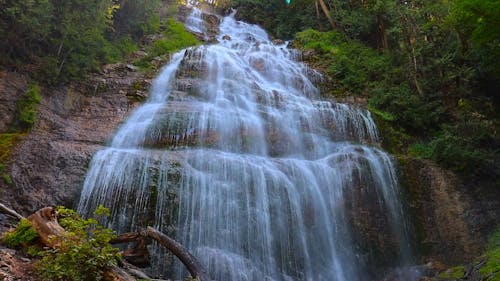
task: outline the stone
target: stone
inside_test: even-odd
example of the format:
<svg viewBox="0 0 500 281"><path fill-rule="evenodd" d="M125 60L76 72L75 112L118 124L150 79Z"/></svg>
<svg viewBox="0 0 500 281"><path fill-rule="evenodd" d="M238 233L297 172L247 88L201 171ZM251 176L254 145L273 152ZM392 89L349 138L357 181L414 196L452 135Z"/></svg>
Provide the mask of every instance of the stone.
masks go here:
<svg viewBox="0 0 500 281"><path fill-rule="evenodd" d="M231 39L232 38L228 35L225 35L221 38L224 40L230 41Z"/></svg>
<svg viewBox="0 0 500 281"><path fill-rule="evenodd" d="M272 43L275 45L284 45L285 43L286 42L281 39L275 39L271 41L273 42Z"/></svg>

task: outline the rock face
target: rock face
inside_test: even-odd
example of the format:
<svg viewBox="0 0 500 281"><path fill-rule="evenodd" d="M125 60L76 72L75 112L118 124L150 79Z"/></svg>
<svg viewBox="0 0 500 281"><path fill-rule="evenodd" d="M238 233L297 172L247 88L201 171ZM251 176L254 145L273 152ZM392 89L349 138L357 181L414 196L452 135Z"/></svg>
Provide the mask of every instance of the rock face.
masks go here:
<svg viewBox="0 0 500 281"><path fill-rule="evenodd" d="M408 194L408 208L412 214L411 220L413 224L417 240L417 249L423 262L439 262L449 266L469 262L479 255L483 249L487 237L500 222L500 190L481 182L468 183L458 178L454 173L444 170L430 161L411 159L401 159L402 184Z"/></svg>
<svg viewBox="0 0 500 281"><path fill-rule="evenodd" d="M2 201L23 214L28 214L44 206L57 205L64 205L72 207L79 196L87 167L92 155L111 137L116 129L134 107L138 100L143 98L149 87L149 81L134 69L121 64L104 67L106 73L92 76L86 81L56 89L41 89L42 100L39 109L37 122L29 134L25 135L15 148L11 155L9 171L13 182L10 186L1 182L0 196ZM17 100L28 87L27 79L19 74L6 72L0 74L0 111L1 117L0 132L6 132L13 119Z"/></svg>
<svg viewBox="0 0 500 281"><path fill-rule="evenodd" d="M14 250L0 247L0 280L7 281L35 281L40 280L34 276L34 268L33 264L30 259L25 258L20 255Z"/></svg>

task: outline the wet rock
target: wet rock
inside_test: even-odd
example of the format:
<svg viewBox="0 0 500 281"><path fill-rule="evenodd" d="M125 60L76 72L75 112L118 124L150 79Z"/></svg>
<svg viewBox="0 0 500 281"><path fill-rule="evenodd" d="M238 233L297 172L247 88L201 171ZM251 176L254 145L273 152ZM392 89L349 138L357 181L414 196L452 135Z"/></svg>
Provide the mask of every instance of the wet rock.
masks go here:
<svg viewBox="0 0 500 281"><path fill-rule="evenodd" d="M221 38L224 40L230 41L231 39L232 38L228 35L225 35Z"/></svg>
<svg viewBox="0 0 500 281"><path fill-rule="evenodd" d="M272 43L275 45L284 45L285 43L286 42L281 39L275 39L271 41L273 42Z"/></svg>

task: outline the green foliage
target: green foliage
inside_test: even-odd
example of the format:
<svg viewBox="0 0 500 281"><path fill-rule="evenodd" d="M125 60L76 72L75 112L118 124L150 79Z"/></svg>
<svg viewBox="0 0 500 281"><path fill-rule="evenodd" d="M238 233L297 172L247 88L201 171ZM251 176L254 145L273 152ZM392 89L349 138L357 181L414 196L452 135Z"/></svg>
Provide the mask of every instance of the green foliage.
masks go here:
<svg viewBox="0 0 500 281"><path fill-rule="evenodd" d="M500 152L497 146L498 140L496 133L495 124L484 116L478 113L474 105L464 99L460 99L458 105L457 122L442 126L441 130L429 143L419 143L412 145L409 149L410 155L422 158L426 158L435 160L443 166L460 172L465 175L477 175L494 178L500 176L500 168L497 160ZM480 103L484 106L485 103Z"/></svg>
<svg viewBox="0 0 500 281"><path fill-rule="evenodd" d="M17 103L16 114L16 128L23 130L30 129L35 123L37 118L38 108L41 101L40 90L38 85L32 84L20 99Z"/></svg>
<svg viewBox="0 0 500 281"><path fill-rule="evenodd" d="M0 53L3 53L0 57L0 64L4 66L13 67L19 67L31 58L32 53L40 51L44 44L44 39L50 34L51 28L51 24L52 6L49 0L30 0L20 1L0 0L0 29Z"/></svg>
<svg viewBox="0 0 500 281"><path fill-rule="evenodd" d="M128 55L140 49L135 42L129 37L124 37L110 42L106 42L103 49L105 56L104 62L116 62L122 59Z"/></svg>
<svg viewBox="0 0 500 281"><path fill-rule="evenodd" d="M342 35L336 31L322 32L312 29L307 29L296 34L294 44L298 47L305 49L310 49L326 54L330 53L335 54L336 46L338 44L346 42Z"/></svg>
<svg viewBox="0 0 500 281"><path fill-rule="evenodd" d="M154 42L151 51L151 55L156 56L168 54L190 46L198 45L199 41L195 37L194 35L186 31L184 25L178 22L173 19L168 19L166 22L166 28L163 33L164 37Z"/></svg>
<svg viewBox="0 0 500 281"><path fill-rule="evenodd" d="M94 1L78 0L36 0L18 1L0 0L0 50L2 54L0 58L0 66L32 73L36 79L52 85L86 77L87 73L97 69L100 64L117 60L137 49L132 41L138 41L144 35L155 32L159 29L160 23L159 11L161 0L128 1L98 0Z"/></svg>
<svg viewBox="0 0 500 281"><path fill-rule="evenodd" d="M74 211L60 206L58 209L60 223L68 233L66 236L62 237L60 244L57 248L43 252L42 258L36 265L37 272L43 280L58 280L85 281L102 280L102 275L103 269L109 266L116 265L118 254L118 249L110 246L109 241L114 237L111 230L99 225L96 218L83 219ZM104 217L109 215L109 210L101 206L95 212L96 217Z"/></svg>
<svg viewBox="0 0 500 281"><path fill-rule="evenodd" d="M16 228L12 231L6 233L3 238L2 242L7 246L12 248L20 246L24 247L33 242L38 236L36 232L33 228L30 222L26 219L21 219Z"/></svg>
<svg viewBox="0 0 500 281"><path fill-rule="evenodd" d="M463 266L457 266L452 268L451 268L439 274L438 277L442 279L451 279L455 280L464 277L465 269L465 267Z"/></svg>
<svg viewBox="0 0 500 281"><path fill-rule="evenodd" d="M147 34L151 34L157 32L160 26L160 17L159 12L161 1L159 0L131 1L126 1L122 0L118 2L118 7L113 15L113 30L114 28L113 37L116 38L120 38L129 36L134 39L138 39Z"/></svg>
<svg viewBox="0 0 500 281"><path fill-rule="evenodd" d="M480 273L484 276L491 276L486 280L496 281L500 280L500 228L490 236L489 242L485 256L487 263L480 269Z"/></svg>
<svg viewBox="0 0 500 281"><path fill-rule="evenodd" d="M497 27L500 26L500 2L496 0L458 0L453 2L450 14L447 19L459 33L463 45L467 49L463 51L469 51L471 57L479 62L485 72L488 72L500 78L500 48L498 48L500 41L500 34Z"/></svg>

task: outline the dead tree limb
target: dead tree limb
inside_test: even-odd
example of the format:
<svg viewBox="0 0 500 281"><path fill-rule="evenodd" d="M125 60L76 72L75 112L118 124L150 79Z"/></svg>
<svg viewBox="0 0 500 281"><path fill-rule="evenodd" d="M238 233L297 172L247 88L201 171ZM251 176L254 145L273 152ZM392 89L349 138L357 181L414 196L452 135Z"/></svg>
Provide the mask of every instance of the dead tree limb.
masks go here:
<svg viewBox="0 0 500 281"><path fill-rule="evenodd" d="M20 220L24 218L23 216L18 213L14 210L9 208L5 205L1 203L0 204L0 211L2 211L4 213L14 217Z"/></svg>
<svg viewBox="0 0 500 281"><path fill-rule="evenodd" d="M160 232L149 226L146 229L148 236L157 241L163 246L170 250L175 256L177 256L186 267L192 276L192 277L201 279L199 281L209 281L211 280L208 274L202 266L195 257L190 254L182 245L173 239Z"/></svg>
<svg viewBox="0 0 500 281"><path fill-rule="evenodd" d="M197 278L201 281L209 281L211 280L206 271L193 255L179 243L173 239L149 226L145 231L124 233L111 240L110 243L114 244L137 241L138 242L137 246L142 247L141 241L146 237L156 240L161 245L170 251L186 266L192 277ZM128 261L136 265L137 265L133 258Z"/></svg>
<svg viewBox="0 0 500 281"><path fill-rule="evenodd" d="M144 230L140 232L131 232L122 234L110 240L109 244L115 244L131 242L136 242L135 246L122 252L121 254L124 259L133 265L141 267L145 267L150 265L150 256L149 252L147 248L147 234Z"/></svg>

